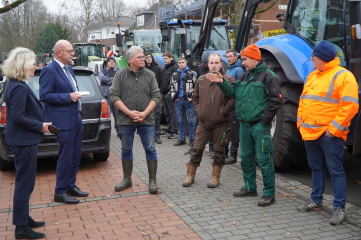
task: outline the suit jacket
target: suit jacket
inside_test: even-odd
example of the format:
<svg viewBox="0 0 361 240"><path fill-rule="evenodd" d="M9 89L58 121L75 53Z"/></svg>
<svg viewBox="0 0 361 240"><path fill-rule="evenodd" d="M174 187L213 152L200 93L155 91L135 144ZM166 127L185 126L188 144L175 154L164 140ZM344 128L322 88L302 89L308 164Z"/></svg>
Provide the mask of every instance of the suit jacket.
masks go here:
<svg viewBox="0 0 361 240"><path fill-rule="evenodd" d="M5 138L8 145L23 146L39 144L43 138L43 134L41 130L43 126L44 118L43 107L34 93L25 82L20 81L16 79L10 79L7 84L5 93L6 113L6 127Z"/></svg>
<svg viewBox="0 0 361 240"><path fill-rule="evenodd" d="M40 97L40 101L44 103L45 119L46 122L50 122L61 130L69 130L73 128L75 124L78 112L78 102L72 102L70 97L70 93L74 92L72 85L63 70L60 66L56 61L52 61L52 62L42 69L40 74L39 85L40 83L39 91ZM68 67L69 71L77 84L74 74L73 70L69 65Z"/></svg>

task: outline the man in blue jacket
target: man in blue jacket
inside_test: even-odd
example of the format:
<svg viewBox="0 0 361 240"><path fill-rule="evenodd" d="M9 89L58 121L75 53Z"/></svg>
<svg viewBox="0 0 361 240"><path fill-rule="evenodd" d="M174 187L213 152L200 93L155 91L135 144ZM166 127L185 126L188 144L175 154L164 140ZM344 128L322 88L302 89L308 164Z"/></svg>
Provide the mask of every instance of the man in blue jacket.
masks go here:
<svg viewBox="0 0 361 240"><path fill-rule="evenodd" d="M231 122L230 126L231 130L230 140L231 144L230 150L229 149L229 142L225 147L225 154L227 158L228 156L229 151L230 152L229 157L225 162L225 166L226 165L232 164L237 162L237 158L239 145L239 125L238 121L236 117L236 111L231 112ZM226 73L227 74L231 76L236 80L236 76L241 74L245 72L244 67L243 69L242 61L241 59L237 59L238 57L236 52L234 49L230 49L226 52L226 56L229 67Z"/></svg>
<svg viewBox="0 0 361 240"><path fill-rule="evenodd" d="M117 116L116 111L117 113L117 108L110 102L110 98L109 94L110 90L109 90L112 85L114 79L115 73L120 69L116 66L116 62L113 57L109 57L108 59L107 57L107 68L105 68L100 71L98 76L101 83L101 84L100 88L113 114L115 124L114 125L114 126L117 132Z"/></svg>

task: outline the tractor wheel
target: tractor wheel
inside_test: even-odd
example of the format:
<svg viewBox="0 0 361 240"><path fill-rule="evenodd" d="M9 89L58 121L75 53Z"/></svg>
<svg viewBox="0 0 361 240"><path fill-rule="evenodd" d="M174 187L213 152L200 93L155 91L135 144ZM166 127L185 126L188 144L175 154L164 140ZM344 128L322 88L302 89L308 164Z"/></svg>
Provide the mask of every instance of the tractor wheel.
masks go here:
<svg viewBox="0 0 361 240"><path fill-rule="evenodd" d="M286 77L282 68L276 59L272 55L267 53L261 56L265 59L267 67L273 70L281 81L281 91L283 98L283 106L279 110L273 122L272 129L271 128L273 146L274 150L272 155L274 163L276 167L284 170L288 170L301 168L308 165L306 151L300 132L297 128L297 115L299 99L303 89L303 85L289 82Z"/></svg>

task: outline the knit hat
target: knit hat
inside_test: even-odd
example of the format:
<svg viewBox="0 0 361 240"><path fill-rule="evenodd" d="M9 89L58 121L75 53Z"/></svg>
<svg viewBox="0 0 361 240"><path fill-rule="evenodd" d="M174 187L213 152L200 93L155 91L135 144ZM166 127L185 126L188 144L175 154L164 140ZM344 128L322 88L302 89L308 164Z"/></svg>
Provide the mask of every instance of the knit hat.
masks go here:
<svg viewBox="0 0 361 240"><path fill-rule="evenodd" d="M336 50L333 44L328 42L324 40L323 40L313 48L312 54L319 58L323 61L325 62L329 62L335 59L336 55Z"/></svg>
<svg viewBox="0 0 361 240"><path fill-rule="evenodd" d="M107 64L110 60L114 60L112 61L116 62L115 59L116 58L110 57L107 58Z"/></svg>
<svg viewBox="0 0 361 240"><path fill-rule="evenodd" d="M202 57L201 59L202 63L208 63L208 58L210 54L210 52L203 52Z"/></svg>
<svg viewBox="0 0 361 240"><path fill-rule="evenodd" d="M257 45L253 44L248 46L240 53L240 54L259 61L262 60L261 53L261 52L258 47Z"/></svg>

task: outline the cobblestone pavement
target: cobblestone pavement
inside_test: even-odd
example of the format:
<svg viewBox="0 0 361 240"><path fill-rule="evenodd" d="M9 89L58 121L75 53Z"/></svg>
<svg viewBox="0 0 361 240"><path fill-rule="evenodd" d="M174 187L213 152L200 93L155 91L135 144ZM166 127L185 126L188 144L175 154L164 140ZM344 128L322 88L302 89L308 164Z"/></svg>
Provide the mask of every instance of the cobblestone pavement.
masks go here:
<svg viewBox="0 0 361 240"><path fill-rule="evenodd" d="M211 190L206 186L211 177L212 167L210 157L205 154L201 165L197 170L195 182L191 187L185 188L181 186L186 174L186 164L189 160L189 155L184 155L185 151L189 149L189 145L173 146L177 139L169 139L162 137L163 144L156 145L159 160L157 181L162 193L158 195L171 209L203 239L315 239L361 239L361 229L347 221L337 227L329 224L330 213L323 210L308 212L299 212L295 207L305 201L289 193L294 184L298 189L302 189L307 193L309 187L295 183L290 180L281 176L277 179L278 185L283 184L283 188L276 188L276 203L269 207L261 208L256 204L262 195L262 179L257 179L259 197L235 198L231 193L243 186L243 178L241 169L237 166L239 163L224 167L222 171L220 187ZM134 173L147 184L148 180L148 175L144 151L139 136L136 135L134 145ZM121 157L120 141L114 133L111 140L111 147L115 154Z"/></svg>
<svg viewBox="0 0 361 240"><path fill-rule="evenodd" d="M48 239L103 239L129 239L136 240L159 239L201 239L198 235L165 203L156 195L149 194L147 185L133 173L133 187L119 193L114 191L114 186L122 180L123 176L121 166L121 160L112 151L107 162L94 162L91 155L83 156L77 176L77 185L84 191L89 192L89 197L81 199L81 203L74 205L69 205L53 202L53 197L56 177L55 172L57 162L53 159L39 159L38 164L35 188L30 200L30 216L39 221L44 220L47 225L37 230L46 234ZM15 178L15 171L0 172L0 240L14 240L14 227L12 223L12 202Z"/></svg>

